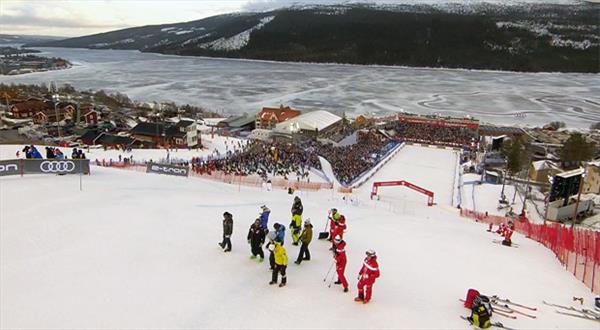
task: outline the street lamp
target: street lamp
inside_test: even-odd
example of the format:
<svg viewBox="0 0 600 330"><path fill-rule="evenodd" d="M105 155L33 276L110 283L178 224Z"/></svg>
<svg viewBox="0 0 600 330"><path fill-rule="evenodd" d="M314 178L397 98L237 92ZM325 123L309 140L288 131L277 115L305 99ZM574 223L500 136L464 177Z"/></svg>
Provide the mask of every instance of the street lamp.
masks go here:
<svg viewBox="0 0 600 330"><path fill-rule="evenodd" d="M55 112L56 122L58 133L59 139L61 139L60 122L59 116L58 113L58 103L60 99L60 98L59 94L53 94L52 97L54 105Z"/></svg>

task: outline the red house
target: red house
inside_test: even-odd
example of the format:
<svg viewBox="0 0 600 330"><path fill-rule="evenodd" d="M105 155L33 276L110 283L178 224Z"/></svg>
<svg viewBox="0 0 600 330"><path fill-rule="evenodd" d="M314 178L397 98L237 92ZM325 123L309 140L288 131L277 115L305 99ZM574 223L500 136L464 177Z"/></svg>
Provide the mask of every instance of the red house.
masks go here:
<svg viewBox="0 0 600 330"><path fill-rule="evenodd" d="M275 127L278 123L281 123L289 119L299 116L301 112L293 109L288 106L285 107L282 105L278 108L263 107L263 109L257 114L255 128L267 129L271 129Z"/></svg>
<svg viewBox="0 0 600 330"><path fill-rule="evenodd" d="M38 112L42 112L50 110L50 106L46 103L42 101L36 100L27 101L11 105L8 112L9 117L17 119L26 118L31 118L35 116Z"/></svg>
<svg viewBox="0 0 600 330"><path fill-rule="evenodd" d="M83 115L85 123L88 125L94 125L98 124L99 114L98 112L94 110L91 110L89 111Z"/></svg>

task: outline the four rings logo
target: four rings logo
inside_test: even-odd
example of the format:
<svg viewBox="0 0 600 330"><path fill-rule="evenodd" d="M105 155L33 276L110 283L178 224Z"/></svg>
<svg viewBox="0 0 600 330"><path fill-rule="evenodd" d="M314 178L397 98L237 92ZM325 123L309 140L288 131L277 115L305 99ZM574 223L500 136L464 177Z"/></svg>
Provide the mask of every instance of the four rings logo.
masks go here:
<svg viewBox="0 0 600 330"><path fill-rule="evenodd" d="M75 168L76 166L74 162L70 161L45 161L40 164L40 170L45 173L54 173L71 172L76 169Z"/></svg>
<svg viewBox="0 0 600 330"><path fill-rule="evenodd" d="M183 168L169 167L166 166L154 165L155 164L151 165L151 170L157 172L162 172L160 173L179 175L187 176L187 169Z"/></svg>

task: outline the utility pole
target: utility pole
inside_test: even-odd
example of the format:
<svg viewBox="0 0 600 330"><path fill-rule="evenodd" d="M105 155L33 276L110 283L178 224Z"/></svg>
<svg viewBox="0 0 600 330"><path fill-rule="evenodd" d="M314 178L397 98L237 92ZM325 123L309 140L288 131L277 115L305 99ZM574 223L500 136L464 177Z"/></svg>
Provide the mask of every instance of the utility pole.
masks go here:
<svg viewBox="0 0 600 330"><path fill-rule="evenodd" d="M584 172L581 174L579 182L579 186L578 195L574 211L573 216L573 221L571 227L573 229L577 218L578 211L578 207L580 202L581 193L582 193L585 174L586 174L585 170L584 168Z"/></svg>
<svg viewBox="0 0 600 330"><path fill-rule="evenodd" d="M55 112L57 129L59 138L59 139L63 138L61 137L60 124L60 120L58 112L58 103L60 99L60 98L59 94L54 94L52 97L54 102L54 106Z"/></svg>

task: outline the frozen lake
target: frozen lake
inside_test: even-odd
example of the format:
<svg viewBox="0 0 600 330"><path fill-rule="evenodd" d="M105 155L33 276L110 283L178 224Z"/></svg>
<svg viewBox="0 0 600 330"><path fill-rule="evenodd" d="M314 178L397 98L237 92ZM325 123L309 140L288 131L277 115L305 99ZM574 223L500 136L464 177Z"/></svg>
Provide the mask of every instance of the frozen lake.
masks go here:
<svg viewBox="0 0 600 330"><path fill-rule="evenodd" d="M301 110L325 110L354 115L365 113L387 114L402 111L429 114L437 113L456 116L471 115L483 121L501 124L540 125L556 120L564 121L568 127L588 128L590 123L600 121L600 74L530 73L498 72L371 66L288 63L172 56L117 50L95 50L56 48L43 48L45 55L65 58L76 64L72 69L15 76L0 76L0 83L38 83L56 81L58 85L68 83L79 89L101 89L125 93L135 100L148 101L171 101L202 106L210 110L228 113L258 112L263 106L291 105Z"/></svg>

